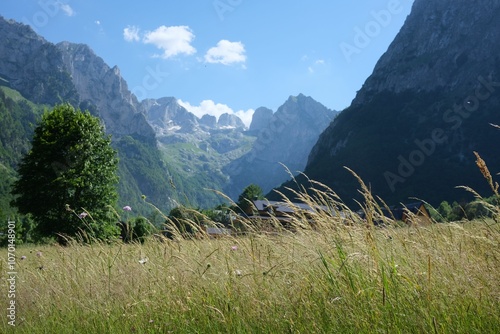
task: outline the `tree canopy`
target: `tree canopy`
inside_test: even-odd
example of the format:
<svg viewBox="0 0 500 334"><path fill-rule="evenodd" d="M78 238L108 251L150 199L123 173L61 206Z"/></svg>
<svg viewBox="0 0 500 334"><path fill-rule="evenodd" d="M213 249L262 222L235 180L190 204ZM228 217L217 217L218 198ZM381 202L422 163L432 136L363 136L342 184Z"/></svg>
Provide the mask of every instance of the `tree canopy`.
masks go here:
<svg viewBox="0 0 500 334"><path fill-rule="evenodd" d="M104 133L104 129L99 119L93 116L87 111L75 110L70 104L64 104L44 113L41 121L34 131L31 151L23 157L18 169L19 178L14 184L12 193L17 196L12 203L23 214L31 214L36 224L35 230L40 237L57 236L68 236L72 237L82 234L100 239L104 239L116 234L118 230L110 216L109 207L115 205L117 198L116 184L118 180L116 174L118 161L116 152L111 146L111 138Z"/></svg>
<svg viewBox="0 0 500 334"><path fill-rule="evenodd" d="M240 195L238 199L237 205L243 212L247 214L251 214L253 209L253 200L258 199L262 199L264 198L262 189L259 185L251 184L246 187Z"/></svg>

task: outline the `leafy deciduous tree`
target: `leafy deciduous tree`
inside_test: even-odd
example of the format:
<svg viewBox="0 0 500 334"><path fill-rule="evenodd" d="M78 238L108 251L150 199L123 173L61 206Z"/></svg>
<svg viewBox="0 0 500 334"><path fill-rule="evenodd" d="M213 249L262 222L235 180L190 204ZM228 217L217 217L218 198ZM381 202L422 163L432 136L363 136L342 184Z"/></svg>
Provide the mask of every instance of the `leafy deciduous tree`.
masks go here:
<svg viewBox="0 0 500 334"><path fill-rule="evenodd" d="M251 214L253 209L253 205L252 201L256 199L263 199L263 192L260 186L253 184L251 184L245 188L240 196L239 196L237 205L243 212L247 214Z"/></svg>
<svg viewBox="0 0 500 334"><path fill-rule="evenodd" d="M46 111L35 131L30 152L24 156L18 169L19 179L14 183L13 194L17 196L13 202L22 214L31 214L36 224L35 230L42 237L63 235L72 237L83 233L96 238L103 239L116 235L118 231L107 208L114 205L117 199L116 184L118 180L116 174L118 162L115 151L110 145L110 137L106 136L100 120L89 113L76 110L69 104L56 106L52 111ZM77 214L84 211L91 214L81 215ZM59 238L60 243L65 239Z"/></svg>

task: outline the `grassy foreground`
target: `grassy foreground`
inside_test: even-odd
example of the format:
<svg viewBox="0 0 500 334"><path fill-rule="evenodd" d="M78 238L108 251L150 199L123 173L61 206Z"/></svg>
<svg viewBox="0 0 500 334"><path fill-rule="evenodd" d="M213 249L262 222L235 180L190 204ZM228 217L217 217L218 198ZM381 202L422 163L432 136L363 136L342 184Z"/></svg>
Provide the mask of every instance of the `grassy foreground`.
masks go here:
<svg viewBox="0 0 500 334"><path fill-rule="evenodd" d="M268 235L251 234L244 237L164 242L152 240L143 245L104 244L60 246L17 247L16 316L15 332L24 333L498 333L500 326L500 226L487 221L463 224L441 224L426 228L391 227L379 229L358 225L331 224L316 230ZM14 330L7 323L7 249L0 250L1 312L0 332L5 333Z"/></svg>

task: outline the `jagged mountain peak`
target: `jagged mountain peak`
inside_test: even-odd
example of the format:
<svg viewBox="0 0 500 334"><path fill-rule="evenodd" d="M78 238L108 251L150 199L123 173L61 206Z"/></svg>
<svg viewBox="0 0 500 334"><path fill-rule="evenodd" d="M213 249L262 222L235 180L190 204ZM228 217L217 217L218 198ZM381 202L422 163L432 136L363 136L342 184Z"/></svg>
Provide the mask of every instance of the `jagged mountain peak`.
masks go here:
<svg viewBox="0 0 500 334"><path fill-rule="evenodd" d="M273 112L271 109L264 107L258 107L254 112L249 130L253 132L259 131L267 127L273 116Z"/></svg>
<svg viewBox="0 0 500 334"><path fill-rule="evenodd" d="M56 47L34 32L32 28L26 25L0 17L0 35L2 39L0 46L0 77L12 88L19 91L22 95L34 102L50 104L69 102L76 104L79 102L79 96L62 60L62 55Z"/></svg>
<svg viewBox="0 0 500 334"><path fill-rule="evenodd" d="M228 165L225 170L231 178L231 184L226 188L226 193L233 197L238 195L250 183L258 184L265 192L285 181L289 175L281 164L285 165L294 173L304 169L308 154L321 133L335 116L336 112L329 109L313 99L302 94L297 96L290 96L271 117L266 126L260 130L250 152ZM270 113L268 109L263 113Z"/></svg>
<svg viewBox="0 0 500 334"><path fill-rule="evenodd" d="M26 39L40 43L46 43L47 41L43 37L39 35L29 26L11 19L6 19L0 15L0 35L5 36L5 40L7 40L14 35L23 35Z"/></svg>
<svg viewBox="0 0 500 334"><path fill-rule="evenodd" d="M146 120L144 116L140 111L137 99L130 91L126 82L121 75L118 66L111 67L105 63L103 59L95 54L93 50L87 45L67 42L62 42L56 45L62 54L63 62L70 73L74 84L76 86L82 101L91 101L96 107L100 116L104 121L107 131L118 138L124 135L136 134L153 141L155 140L155 135L153 130Z"/></svg>
<svg viewBox="0 0 500 334"><path fill-rule="evenodd" d="M240 128L244 130L245 126L243 122L237 115L227 113L223 113L225 114L220 115L217 123L218 127L223 128Z"/></svg>

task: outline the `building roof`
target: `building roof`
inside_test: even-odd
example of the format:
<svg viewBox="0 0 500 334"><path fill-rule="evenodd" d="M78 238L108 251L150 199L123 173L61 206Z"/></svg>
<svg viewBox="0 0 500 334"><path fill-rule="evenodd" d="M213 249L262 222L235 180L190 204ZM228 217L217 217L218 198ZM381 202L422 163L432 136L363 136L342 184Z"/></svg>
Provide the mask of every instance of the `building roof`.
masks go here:
<svg viewBox="0 0 500 334"><path fill-rule="evenodd" d="M279 201L255 200L253 202L258 211L264 211L268 210L272 208L274 212L289 213L294 213L297 208L301 210L312 212L319 210L327 211L331 211L325 206L319 206L312 207L306 204L302 203L290 203Z"/></svg>

